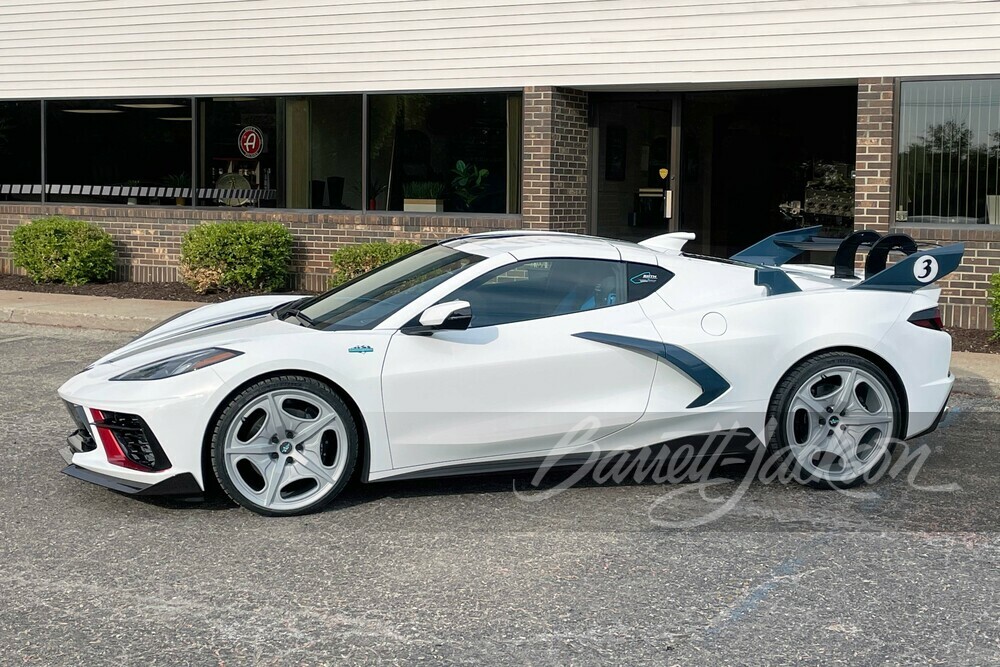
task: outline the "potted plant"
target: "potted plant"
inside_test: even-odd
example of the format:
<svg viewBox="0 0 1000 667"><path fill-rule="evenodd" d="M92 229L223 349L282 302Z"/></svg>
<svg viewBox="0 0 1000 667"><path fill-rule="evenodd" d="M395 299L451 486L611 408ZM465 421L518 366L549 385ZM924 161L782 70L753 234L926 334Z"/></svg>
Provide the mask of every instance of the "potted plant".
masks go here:
<svg viewBox="0 0 1000 667"><path fill-rule="evenodd" d="M452 190L459 199L464 210L471 210L473 203L484 194L486 187L484 182L489 174L488 169L479 169L472 164L459 159L452 171L454 177L452 181Z"/></svg>
<svg viewBox="0 0 1000 667"><path fill-rule="evenodd" d="M444 184L431 181L414 181L403 185L404 199L403 210L409 212L442 212L444 208L444 201L441 197L444 190Z"/></svg>
<svg viewBox="0 0 1000 667"><path fill-rule="evenodd" d="M181 190L187 189L191 187L191 178L185 173L183 172L179 174L172 174L165 177L163 182L166 187ZM175 196L175 204L178 206L183 206L186 202L186 198L182 196Z"/></svg>
<svg viewBox="0 0 1000 667"><path fill-rule="evenodd" d="M377 199L382 193L387 191L387 185L380 183L376 178L370 178L368 182L368 193L369 201L367 210L372 211L378 210Z"/></svg>

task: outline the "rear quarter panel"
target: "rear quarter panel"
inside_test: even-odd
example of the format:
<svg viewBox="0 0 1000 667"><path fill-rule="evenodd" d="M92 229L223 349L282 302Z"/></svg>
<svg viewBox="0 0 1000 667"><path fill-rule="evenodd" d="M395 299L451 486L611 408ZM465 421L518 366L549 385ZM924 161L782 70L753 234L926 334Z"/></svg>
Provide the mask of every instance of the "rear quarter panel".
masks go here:
<svg viewBox="0 0 1000 667"><path fill-rule="evenodd" d="M833 348L854 347L879 353L881 342L907 308L913 295L889 292L841 290L803 292L675 310L652 308L650 313L664 342L681 346L705 360L731 384L731 390L703 409L746 413L747 418L753 415L751 427L762 437L767 404L782 376L799 361L821 351ZM720 314L725 321L725 332L719 335L708 333L701 323L712 313ZM899 360L899 355L895 354L886 360L894 366Z"/></svg>

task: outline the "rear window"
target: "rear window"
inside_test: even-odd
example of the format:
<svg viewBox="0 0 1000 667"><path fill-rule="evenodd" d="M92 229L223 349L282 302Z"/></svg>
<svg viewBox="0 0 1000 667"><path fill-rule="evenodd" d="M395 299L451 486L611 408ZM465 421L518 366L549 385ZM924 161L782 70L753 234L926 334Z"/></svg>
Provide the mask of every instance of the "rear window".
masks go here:
<svg viewBox="0 0 1000 667"><path fill-rule="evenodd" d="M674 274L663 267L629 262L627 266L628 290L628 301L631 302L643 299L655 292L672 278Z"/></svg>

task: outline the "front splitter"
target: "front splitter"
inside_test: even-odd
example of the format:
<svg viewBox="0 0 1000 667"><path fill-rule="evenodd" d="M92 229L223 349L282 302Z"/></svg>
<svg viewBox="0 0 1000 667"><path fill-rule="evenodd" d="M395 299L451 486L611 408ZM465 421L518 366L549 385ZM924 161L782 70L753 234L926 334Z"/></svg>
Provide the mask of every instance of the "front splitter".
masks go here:
<svg viewBox="0 0 1000 667"><path fill-rule="evenodd" d="M70 463L61 471L66 475L122 493L137 496L203 496L203 491L191 473L183 473L154 484L144 484L129 480L125 480L89 470L74 464ZM72 457L72 451L65 447L60 452L65 460L67 452Z"/></svg>

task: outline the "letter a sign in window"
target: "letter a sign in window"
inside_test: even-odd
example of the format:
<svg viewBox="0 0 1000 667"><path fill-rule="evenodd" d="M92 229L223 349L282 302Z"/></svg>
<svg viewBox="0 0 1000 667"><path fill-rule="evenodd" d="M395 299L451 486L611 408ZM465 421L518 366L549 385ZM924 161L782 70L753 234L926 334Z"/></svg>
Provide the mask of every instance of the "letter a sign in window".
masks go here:
<svg viewBox="0 0 1000 667"><path fill-rule="evenodd" d="M255 159L259 157L263 150L263 134L259 128L252 126L247 126L240 132L238 143L241 154L246 158L251 159Z"/></svg>

